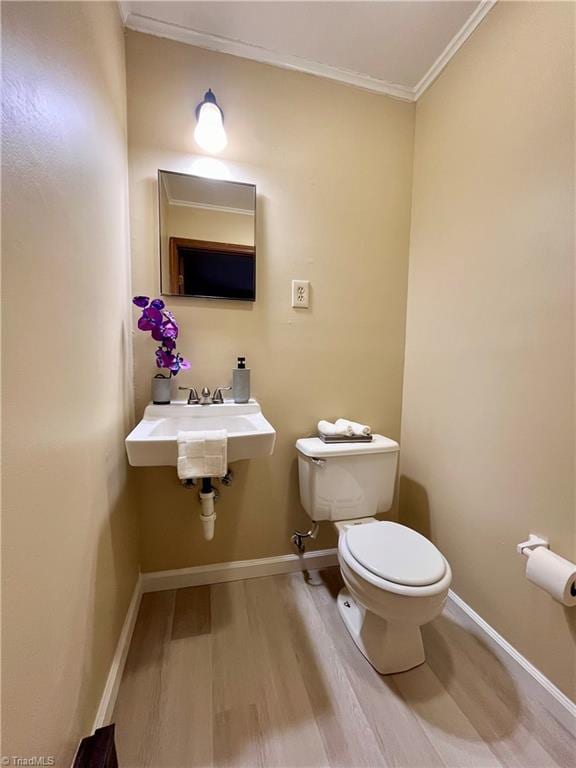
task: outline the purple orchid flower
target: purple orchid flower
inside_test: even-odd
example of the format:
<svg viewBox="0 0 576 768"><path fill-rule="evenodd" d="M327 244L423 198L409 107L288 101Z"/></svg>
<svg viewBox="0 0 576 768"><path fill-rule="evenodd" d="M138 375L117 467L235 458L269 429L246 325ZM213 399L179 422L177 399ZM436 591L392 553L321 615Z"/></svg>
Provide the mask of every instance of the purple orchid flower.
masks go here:
<svg viewBox="0 0 576 768"><path fill-rule="evenodd" d="M164 319L161 311L151 305L149 307L143 310L143 315L150 319L150 321L156 325L158 325L162 323Z"/></svg>
<svg viewBox="0 0 576 768"><path fill-rule="evenodd" d="M163 332L161 325L154 325L151 329L151 335L154 340L161 342L165 340Z"/></svg>
<svg viewBox="0 0 576 768"><path fill-rule="evenodd" d="M143 314L138 321L138 328L143 331L151 331L155 327L153 323L146 317Z"/></svg>
<svg viewBox="0 0 576 768"><path fill-rule="evenodd" d="M173 369L173 367L177 358L171 353L166 351L160 346L156 351L156 359L157 366L162 368Z"/></svg>
<svg viewBox="0 0 576 768"><path fill-rule="evenodd" d="M150 306L144 309L138 323L139 329L145 331L151 331L162 323L163 319L162 313L158 310Z"/></svg>
<svg viewBox="0 0 576 768"><path fill-rule="evenodd" d="M173 339L173 340L177 339L179 331L178 325L174 322L170 320L163 322L161 327L164 338Z"/></svg>
<svg viewBox="0 0 576 768"><path fill-rule="evenodd" d="M181 370L190 370L191 363L175 351L179 328L174 316L170 311L166 309L163 300L157 298L150 301L149 297L137 296L132 299L134 304L143 310L138 322L138 328L143 331L150 332L153 339L160 343L155 353L157 367L169 370L171 376L175 376Z"/></svg>
<svg viewBox="0 0 576 768"><path fill-rule="evenodd" d="M154 339L161 342L171 341L175 341L178 335L178 326L171 321L165 321L160 324L155 324L153 328L151 328L151 334Z"/></svg>

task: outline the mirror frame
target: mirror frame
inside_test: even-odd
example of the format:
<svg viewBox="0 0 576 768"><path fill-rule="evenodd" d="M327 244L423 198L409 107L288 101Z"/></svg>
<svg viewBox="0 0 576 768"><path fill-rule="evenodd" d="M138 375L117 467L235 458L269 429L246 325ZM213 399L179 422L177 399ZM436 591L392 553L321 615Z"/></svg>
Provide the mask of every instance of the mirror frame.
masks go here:
<svg viewBox="0 0 576 768"><path fill-rule="evenodd" d="M252 303L256 302L257 272L257 203L258 199L256 184L226 179L219 179L176 171L159 168L157 172L157 189L156 187L158 218L158 242L160 295L175 298L226 301L238 301ZM165 293L162 276L162 241L160 187L162 173L166 173L201 180L233 184L252 188L254 192L254 267L253 290L253 298L249 299L230 297L208 296L196 294L187 294ZM170 251L166 256L171 260Z"/></svg>

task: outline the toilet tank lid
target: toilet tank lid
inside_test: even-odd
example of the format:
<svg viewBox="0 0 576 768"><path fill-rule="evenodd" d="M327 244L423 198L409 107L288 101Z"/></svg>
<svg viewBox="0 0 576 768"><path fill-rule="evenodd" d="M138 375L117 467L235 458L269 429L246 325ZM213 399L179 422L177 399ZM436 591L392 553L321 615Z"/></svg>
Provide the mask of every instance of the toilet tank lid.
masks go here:
<svg viewBox="0 0 576 768"><path fill-rule="evenodd" d="M342 456L354 456L364 454L373 454L399 451L399 444L393 440L382 435L374 434L372 442L366 443L325 443L317 437L299 439L296 443L296 447L299 452L305 456L316 458L322 458Z"/></svg>
<svg viewBox="0 0 576 768"><path fill-rule="evenodd" d="M422 586L434 584L444 577L446 570L445 560L434 544L416 531L400 524L389 521L378 521L373 523L352 526L346 530L346 541L353 558L372 573L388 581L409 586Z"/></svg>

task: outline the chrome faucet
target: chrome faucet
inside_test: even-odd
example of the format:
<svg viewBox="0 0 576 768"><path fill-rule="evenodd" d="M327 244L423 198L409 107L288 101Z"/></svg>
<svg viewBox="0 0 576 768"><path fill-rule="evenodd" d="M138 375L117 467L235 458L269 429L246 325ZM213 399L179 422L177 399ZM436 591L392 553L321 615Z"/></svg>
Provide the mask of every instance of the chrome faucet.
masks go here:
<svg viewBox="0 0 576 768"><path fill-rule="evenodd" d="M194 387L183 387L179 386L178 389L189 392L187 403L189 405L193 404L197 404L200 402L197 391Z"/></svg>
<svg viewBox="0 0 576 768"><path fill-rule="evenodd" d="M209 387L204 386L201 391L199 403L202 405L209 405L212 401L210 395L211 395Z"/></svg>
<svg viewBox="0 0 576 768"><path fill-rule="evenodd" d="M179 387L179 390L189 391L188 402L187 400L188 405L195 404L205 405L216 404L224 404L223 392L226 391L231 390L231 386L221 386L216 388L212 396L209 387L203 387L199 396L196 389L193 387Z"/></svg>

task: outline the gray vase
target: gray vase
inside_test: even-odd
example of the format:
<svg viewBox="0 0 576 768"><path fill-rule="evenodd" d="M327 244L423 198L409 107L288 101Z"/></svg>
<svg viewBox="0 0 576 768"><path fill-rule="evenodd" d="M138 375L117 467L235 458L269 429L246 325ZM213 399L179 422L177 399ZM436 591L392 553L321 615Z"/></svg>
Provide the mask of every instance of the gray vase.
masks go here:
<svg viewBox="0 0 576 768"><path fill-rule="evenodd" d="M152 380L152 400L154 404L170 404L171 400L172 382L172 378L157 374Z"/></svg>

